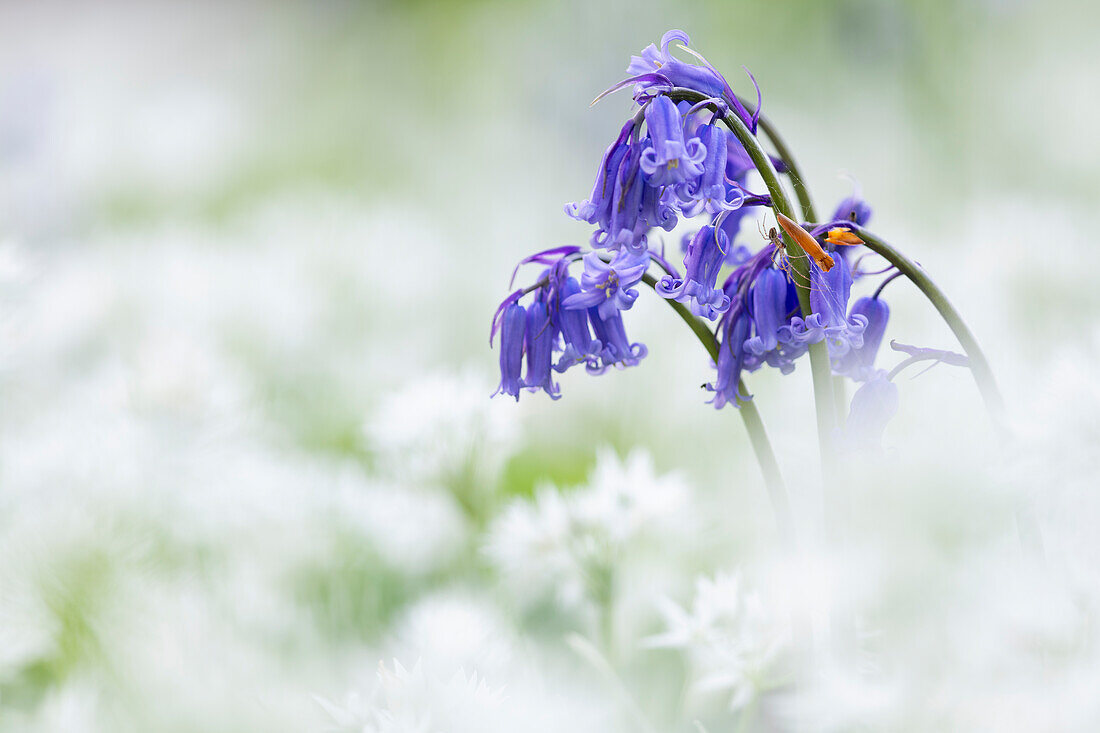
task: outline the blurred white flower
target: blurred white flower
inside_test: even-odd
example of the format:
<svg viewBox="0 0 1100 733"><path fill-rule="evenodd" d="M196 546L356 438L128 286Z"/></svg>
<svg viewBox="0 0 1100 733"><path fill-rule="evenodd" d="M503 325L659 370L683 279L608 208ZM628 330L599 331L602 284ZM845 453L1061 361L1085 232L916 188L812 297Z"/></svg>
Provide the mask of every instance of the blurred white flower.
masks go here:
<svg viewBox="0 0 1100 733"><path fill-rule="evenodd" d="M433 478L470 470L475 479L482 480L491 475L518 437L517 413L513 405L489 398L493 385L491 379L476 371L468 369L457 373L452 370L418 376L384 398L365 425L364 430L370 446L378 455L380 467L388 473L400 477Z"/></svg>
<svg viewBox="0 0 1100 733"><path fill-rule="evenodd" d="M503 675L514 656L514 642L512 626L497 607L471 591L441 591L421 598L408 608L394 626L392 646L404 656L419 658L428 665L429 670L441 675L449 674L458 669L477 669L487 674Z"/></svg>
<svg viewBox="0 0 1100 733"><path fill-rule="evenodd" d="M760 693L782 683L778 676L780 656L789 648L789 631L787 619L766 606L759 592L744 590L739 573L720 573L713 578L703 577L697 578L695 595L690 608L682 607L668 599L661 599L660 610L665 619L666 631L645 640L644 645L651 648L668 648L682 650L693 666L694 687L699 693L722 692L729 694L731 709L741 708Z"/></svg>
<svg viewBox="0 0 1100 733"><path fill-rule="evenodd" d="M378 687L366 700L357 694L351 694L343 707L317 697L319 702L331 716L336 726L333 730L354 733L490 733L513 728L506 725L500 692L489 687L475 672L469 675L460 670L448 679L444 680L426 672L419 660L410 671L395 659L392 670L380 664Z"/></svg>
<svg viewBox="0 0 1100 733"><path fill-rule="evenodd" d="M587 488L575 494L575 519L584 530L595 536L605 537L607 542L615 546L621 545L644 533L667 529L681 519L680 512L685 506L688 492L684 483L677 474L657 476L651 455L641 450L633 450L623 462L613 450L603 449L597 455L596 465Z"/></svg>
<svg viewBox="0 0 1100 733"><path fill-rule="evenodd" d="M568 493L548 484L538 488L532 501L516 500L496 519L490 529L485 552L519 594L529 600L554 593L558 602L567 606L580 602L617 564L635 557L648 541L658 542L678 521L687 497L686 487L676 475L656 476L651 457L640 450L632 453L624 463L612 450L601 450L589 484Z"/></svg>
<svg viewBox="0 0 1100 733"><path fill-rule="evenodd" d="M392 567L413 575L425 573L446 563L461 546L467 536L466 520L461 509L450 495L444 492L404 485L344 481L335 507L343 519L362 531L382 558Z"/></svg>
<svg viewBox="0 0 1100 733"><path fill-rule="evenodd" d="M485 549L490 559L519 594L529 599L554 588L559 601L567 605L577 602L583 597L583 574L573 547L576 540L571 507L566 498L554 486L546 485L537 489L532 501L516 500L493 521Z"/></svg>

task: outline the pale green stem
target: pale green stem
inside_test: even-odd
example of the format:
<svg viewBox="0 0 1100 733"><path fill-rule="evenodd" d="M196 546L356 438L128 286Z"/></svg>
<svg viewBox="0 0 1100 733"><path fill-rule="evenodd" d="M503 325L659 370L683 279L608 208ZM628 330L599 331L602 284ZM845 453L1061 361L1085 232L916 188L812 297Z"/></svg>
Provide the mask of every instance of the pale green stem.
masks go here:
<svg viewBox="0 0 1100 733"><path fill-rule="evenodd" d="M809 222L817 221L817 217L805 179L791 151L775 126L767 116L761 114L758 120L758 126L771 143L779 159L783 161L786 168L786 175L798 200L803 220ZM848 410L846 393L847 387L843 377L834 374L832 382L837 425L843 428ZM755 110L755 106L743 97L738 98L751 115Z"/></svg>
<svg viewBox="0 0 1100 733"><path fill-rule="evenodd" d="M879 237L859 227L858 233L867 247L887 260L916 285L934 306L957 338L969 360L970 368L981 396L991 419L998 430L1004 430L1004 402L991 369L974 335L945 295L924 271L921 267Z"/></svg>
<svg viewBox="0 0 1100 733"><path fill-rule="evenodd" d="M774 451L755 403L751 400L739 404L738 411L745 426L758 463L761 469L781 539L789 549L793 549L794 535L794 523L788 495ZM671 299L664 299L691 329L712 359L717 364L719 353L719 345L713 333L703 321L691 313L683 304ZM642 280L653 289L658 281L652 274L646 273ZM739 390L743 395L749 392L742 379L739 383Z"/></svg>
<svg viewBox="0 0 1100 733"><path fill-rule="evenodd" d="M823 341L808 346L813 380L819 444L823 469L827 477L833 476L833 462L832 437L837 425L834 410L831 367L827 346ZM757 139L740 118L733 114L726 114L722 119L745 149L768 189L775 210L793 219L797 216L779 180L777 172ZM809 259L798 244L784 231L783 236L795 282L809 283ZM690 89L674 88L667 93L673 99L682 99L694 102L706 100L706 96ZM798 297L802 312L806 318L812 314L808 287L797 287Z"/></svg>
<svg viewBox="0 0 1100 733"><path fill-rule="evenodd" d="M758 126L764 133L775 149L777 155L784 163L787 169L786 174L798 199L804 221L816 221L817 217L803 176L790 150L774 125L766 116L762 115L758 118ZM741 102L751 114L755 111L755 106L742 97L738 97Z"/></svg>

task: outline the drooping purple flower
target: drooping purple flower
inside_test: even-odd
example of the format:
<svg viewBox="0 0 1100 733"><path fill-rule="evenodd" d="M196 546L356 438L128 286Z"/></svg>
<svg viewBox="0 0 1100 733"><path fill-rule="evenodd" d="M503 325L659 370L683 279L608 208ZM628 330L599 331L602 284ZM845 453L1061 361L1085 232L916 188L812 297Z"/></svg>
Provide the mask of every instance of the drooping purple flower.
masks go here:
<svg viewBox="0 0 1100 733"><path fill-rule="evenodd" d="M862 347L863 332L867 324L866 316L855 314L850 318L846 315L852 280L847 262L842 258L836 258L830 272L825 272L814 263L810 264L810 302L813 312L808 318L794 317L791 322L791 336L794 341L807 344L827 340L830 355L835 359L842 357L849 349Z"/></svg>
<svg viewBox="0 0 1100 733"><path fill-rule="evenodd" d="M725 129L715 125L705 125L700 129L699 138L706 151L706 155L701 165L702 171L698 178L680 183L676 188L676 195L680 202L684 216L692 217L704 211L713 214L740 208L745 198L741 189L727 182L726 177L728 158L729 134Z"/></svg>
<svg viewBox="0 0 1100 733"><path fill-rule="evenodd" d="M595 335L602 345L601 358L601 371L612 365L621 368L637 365L647 354L647 349L644 344L630 342L626 334L620 311L615 310L607 318L601 314L598 308L593 307L588 311Z"/></svg>
<svg viewBox="0 0 1100 733"><path fill-rule="evenodd" d="M683 278L664 276L656 287L657 293L663 297L687 303L694 314L712 320L730 308L730 298L720 289L715 287L717 278L729 250L729 241L712 225L706 225L697 232L690 245L684 263L685 273Z"/></svg>
<svg viewBox="0 0 1100 733"><path fill-rule="evenodd" d="M640 167L641 145L633 144L628 147L615 178L615 187L610 209L610 217L607 223L599 228L590 240L593 246L616 250L624 248L643 252L647 247L645 233L651 227L643 215L643 200L647 187L645 179Z"/></svg>
<svg viewBox="0 0 1100 733"><path fill-rule="evenodd" d="M739 408L740 403L751 399L750 395L743 394L740 390L740 380L745 360L744 344L750 332L751 321L746 310L739 308L736 314L724 321L723 337L719 345L719 356L716 364L717 374L715 382L706 385L706 389L715 393L711 402L717 410L730 403Z"/></svg>
<svg viewBox="0 0 1100 733"><path fill-rule="evenodd" d="M638 296L638 291L632 287L640 281L649 265L649 251L636 251L622 248L609 263L604 261L597 252L590 252L583 257L585 270L581 278L582 291L571 295L562 301L564 308L571 309L596 307L603 319L610 318L616 311L629 309Z"/></svg>
<svg viewBox="0 0 1100 733"><path fill-rule="evenodd" d="M843 220L852 222L860 226L865 225L871 217L872 213L872 209L868 203L857 195L852 195L841 201L837 207L832 217L833 221L838 221Z"/></svg>
<svg viewBox="0 0 1100 733"><path fill-rule="evenodd" d="M553 399L557 400L560 396L559 386L552 382L552 354L557 334L556 330L551 321L546 304L539 299L527 309L524 340L526 351L526 363L527 367L524 386L531 391L542 389Z"/></svg>
<svg viewBox="0 0 1100 733"><path fill-rule="evenodd" d="M635 127L633 120L629 120L623 127L617 139L607 148L602 159L595 183L589 198L581 202L566 204L565 213L572 218L580 220L606 228L610 221L613 198L620 166L627 153L630 139Z"/></svg>
<svg viewBox="0 0 1100 733"><path fill-rule="evenodd" d="M670 53L669 48L675 41L687 46L690 42L688 35L681 30L670 30L662 36L660 50L653 43L643 49L640 56L632 56L626 72L631 77L654 73L663 77L674 86L690 88L712 97L721 97L730 88L723 76L711 66L699 66L681 61Z"/></svg>
<svg viewBox="0 0 1100 733"><path fill-rule="evenodd" d="M752 304L751 312L753 324L756 335L746 341L745 348L752 354L758 357L776 349L779 345L780 328L787 322L789 312L787 308L788 282L786 275L778 270L769 268L761 272L751 290Z"/></svg>
<svg viewBox="0 0 1100 733"><path fill-rule="evenodd" d="M641 208L641 219L649 227L659 227L667 231L671 231L677 223L677 215L673 204L675 200L670 189L662 189L646 184L643 189Z"/></svg>
<svg viewBox="0 0 1100 733"><path fill-rule="evenodd" d="M849 319L855 316L863 316L866 320L866 326L862 335L862 345L851 349L833 361L833 370L837 373L851 378L857 381L865 381L875 375L874 364L878 350L881 344L889 318L889 308L886 302L878 298L860 297L852 307Z"/></svg>
<svg viewBox="0 0 1100 733"><path fill-rule="evenodd" d="M878 449L881 445L882 435L887 424L898 411L899 399L897 386L887 378L885 371L880 370L861 386L852 397L849 415L844 428L844 441L850 449Z"/></svg>
<svg viewBox="0 0 1100 733"><path fill-rule="evenodd" d="M588 309L573 309L565 307L564 301L574 295L581 293L581 287L575 278L569 277L564 282L557 296L557 306L552 314L563 337L563 352L554 368L559 372L563 372L570 367L583 362L590 367L599 367L598 361L602 348L601 342L593 338L589 326Z"/></svg>
<svg viewBox="0 0 1100 733"><path fill-rule="evenodd" d="M690 40L687 34L680 30L670 30L662 37L659 48L652 44L643 49L640 56L633 56L627 70L628 78L608 90L605 94L631 83L635 83L634 98L641 98L666 89L671 86L688 88L712 97L722 99L744 122L755 134L759 110L759 88L757 112L750 114L736 96L723 76L700 55L688 47ZM669 47L676 42L681 43L702 65L689 64L678 59L670 53Z"/></svg>
<svg viewBox="0 0 1100 733"><path fill-rule="evenodd" d="M501 333L499 362L501 374L501 382L494 395L502 393L513 396L518 402L520 389L523 385L520 377L524 350L526 315L524 307L515 302L505 307L501 320L500 333Z"/></svg>
<svg viewBox="0 0 1100 733"><path fill-rule="evenodd" d="M697 178L703 170L702 164L707 152L699 137L693 137L685 141L683 121L675 103L665 95L659 95L649 102L644 110L649 139L648 146L644 149L640 161L641 168L648 177L650 185L657 186L671 185Z"/></svg>

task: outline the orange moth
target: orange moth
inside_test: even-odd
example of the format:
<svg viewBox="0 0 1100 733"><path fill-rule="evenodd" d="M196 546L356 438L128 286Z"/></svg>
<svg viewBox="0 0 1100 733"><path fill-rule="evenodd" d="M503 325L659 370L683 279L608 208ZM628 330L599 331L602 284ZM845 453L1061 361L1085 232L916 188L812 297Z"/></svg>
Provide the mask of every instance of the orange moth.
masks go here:
<svg viewBox="0 0 1100 733"><path fill-rule="evenodd" d="M828 272L835 264L834 260L819 244L814 237L804 230L800 225L780 212L776 212L777 221L783 229L817 264L823 272ZM834 245L856 245L865 243L855 233L841 228L836 228L829 231L825 241Z"/></svg>
<svg viewBox="0 0 1100 733"><path fill-rule="evenodd" d="M838 228L829 230L825 241L834 245L857 245L864 244L864 241L855 233L845 229Z"/></svg>

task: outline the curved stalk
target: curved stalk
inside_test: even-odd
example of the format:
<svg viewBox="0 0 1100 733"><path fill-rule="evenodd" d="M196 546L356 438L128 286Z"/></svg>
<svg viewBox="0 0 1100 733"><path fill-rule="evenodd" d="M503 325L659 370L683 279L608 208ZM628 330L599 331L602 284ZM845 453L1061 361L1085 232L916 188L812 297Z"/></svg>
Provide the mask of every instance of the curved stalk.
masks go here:
<svg viewBox="0 0 1100 733"><path fill-rule="evenodd" d="M827 346L823 341L808 346L814 387L814 396L821 461L827 475L831 475L833 458L832 439L836 425L831 368ZM770 159L756 138L741 119L733 114L726 114L722 119L745 149L769 191L774 209L789 217L797 216L785 193ZM783 232L783 237L796 282L809 283L809 258L790 236ZM707 96L693 90L676 87L666 93L674 100L682 99L695 102L703 101ZM797 290L801 310L806 317L812 314L808 289L800 286Z"/></svg>
<svg viewBox="0 0 1100 733"><path fill-rule="evenodd" d="M787 169L786 174L791 181L791 185L798 200L805 221L817 221L817 217L803 176L790 150L774 125L766 116L762 115L758 118L758 126L764 133L774 148L778 157L782 160ZM751 115L755 112L755 106L739 95L738 98Z"/></svg>
<svg viewBox="0 0 1100 733"><path fill-rule="evenodd" d="M985 356L972 332L943 292L919 266L879 237L859 227L858 233L867 247L887 260L916 285L934 306L952 331L969 359L971 370L988 413L997 428L1003 431L1004 401Z"/></svg>
<svg viewBox="0 0 1100 733"><path fill-rule="evenodd" d="M817 215L804 178L793 154L776 127L769 118L761 114L758 119L758 125L770 142L778 157L783 163L786 169L786 173L799 204L804 221L817 221ZM846 417L848 407L846 394L847 388L844 379L838 375L833 375L832 384L836 422L839 427L843 427ZM756 112L755 106L743 97L737 97L750 114Z"/></svg>
<svg viewBox="0 0 1100 733"><path fill-rule="evenodd" d="M775 454L758 410L752 401L740 403L738 410L744 423L764 479L780 536L788 548L793 548L794 534L793 518L788 495ZM664 299L691 329L712 359L717 363L719 352L719 345L713 333L702 320L694 315L679 301ZM646 273L642 280L654 289L658 281L652 274ZM743 380L739 382L740 393L749 394Z"/></svg>

